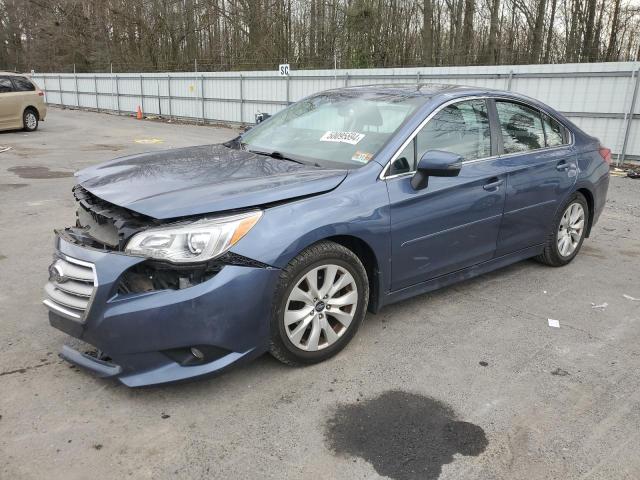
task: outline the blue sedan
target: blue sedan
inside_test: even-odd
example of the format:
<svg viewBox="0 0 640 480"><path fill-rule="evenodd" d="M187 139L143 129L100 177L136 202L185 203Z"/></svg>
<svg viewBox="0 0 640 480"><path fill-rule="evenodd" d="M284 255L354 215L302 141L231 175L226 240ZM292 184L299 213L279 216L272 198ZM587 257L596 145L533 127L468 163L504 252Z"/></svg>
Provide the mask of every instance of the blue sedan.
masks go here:
<svg viewBox="0 0 640 480"><path fill-rule="evenodd" d="M602 211L608 187L611 152L553 109L531 98L509 92L443 85L356 86L323 92L297 102L225 144L199 146L123 157L79 172L73 192L77 206L76 225L56 231L55 255L44 299L51 325L87 343L85 348L62 347L62 357L103 377L114 377L130 387L157 384L216 374L267 352L289 365L306 365L326 360L341 351L355 335L367 312L531 257L556 268L572 262Z"/></svg>

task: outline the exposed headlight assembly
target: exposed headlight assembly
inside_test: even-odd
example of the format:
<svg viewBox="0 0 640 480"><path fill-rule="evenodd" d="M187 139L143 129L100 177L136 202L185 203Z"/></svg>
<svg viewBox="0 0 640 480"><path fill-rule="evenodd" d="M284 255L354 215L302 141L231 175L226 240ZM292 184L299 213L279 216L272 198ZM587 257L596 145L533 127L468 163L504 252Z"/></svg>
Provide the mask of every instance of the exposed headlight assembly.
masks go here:
<svg viewBox="0 0 640 480"><path fill-rule="evenodd" d="M129 241L124 252L133 255L138 255L160 260L164 260L175 263L190 263L210 260L224 253L246 235L262 216L262 211L253 211L232 216L198 220L190 223L178 224L166 227L148 229L133 236Z"/></svg>

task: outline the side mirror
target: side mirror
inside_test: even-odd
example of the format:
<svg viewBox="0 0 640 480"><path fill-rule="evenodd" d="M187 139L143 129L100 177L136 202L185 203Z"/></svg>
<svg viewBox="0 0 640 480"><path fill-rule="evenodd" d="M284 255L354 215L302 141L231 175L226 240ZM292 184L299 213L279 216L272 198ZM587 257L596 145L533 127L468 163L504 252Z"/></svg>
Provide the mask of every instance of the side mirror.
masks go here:
<svg viewBox="0 0 640 480"><path fill-rule="evenodd" d="M458 176L462 165L462 156L454 153L438 150L428 150L418 162L417 171L411 179L411 186L416 190L426 188L428 184L428 179L430 176L443 177L451 177Z"/></svg>

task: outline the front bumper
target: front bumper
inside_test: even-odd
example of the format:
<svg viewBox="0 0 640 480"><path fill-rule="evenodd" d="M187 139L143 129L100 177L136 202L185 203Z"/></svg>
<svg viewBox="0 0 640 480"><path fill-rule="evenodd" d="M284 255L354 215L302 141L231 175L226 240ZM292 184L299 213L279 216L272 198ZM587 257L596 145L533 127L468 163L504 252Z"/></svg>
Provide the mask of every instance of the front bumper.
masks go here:
<svg viewBox="0 0 640 480"><path fill-rule="evenodd" d="M116 291L121 274L144 259L115 252L105 252L75 245L58 236L56 240L56 255L93 264L96 278L92 298L83 318L77 319L49 306L49 319L52 326L97 348L103 354L98 358L68 347L63 348L61 356L72 363L88 369L101 377L114 377L129 386L142 386L180 381L219 373L233 364L259 356L268 350L269 329L273 295L279 269L226 265L215 276L200 284L180 290L158 290L146 293L122 294ZM177 361L172 352L187 349L193 346L208 348L220 352L205 363L188 364Z"/></svg>

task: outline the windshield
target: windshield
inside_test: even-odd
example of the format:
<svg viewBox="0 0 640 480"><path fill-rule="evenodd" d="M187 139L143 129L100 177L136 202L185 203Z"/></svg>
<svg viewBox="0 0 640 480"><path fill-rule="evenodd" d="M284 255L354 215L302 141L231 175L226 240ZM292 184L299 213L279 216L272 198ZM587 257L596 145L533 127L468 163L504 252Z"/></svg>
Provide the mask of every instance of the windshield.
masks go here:
<svg viewBox="0 0 640 480"><path fill-rule="evenodd" d="M344 90L323 93L303 100L290 106L242 135L241 144L245 149L266 154L275 154L287 158L309 162L322 166L348 168L358 168L369 162L406 119L425 101L424 97L410 93L367 92L355 90Z"/></svg>

